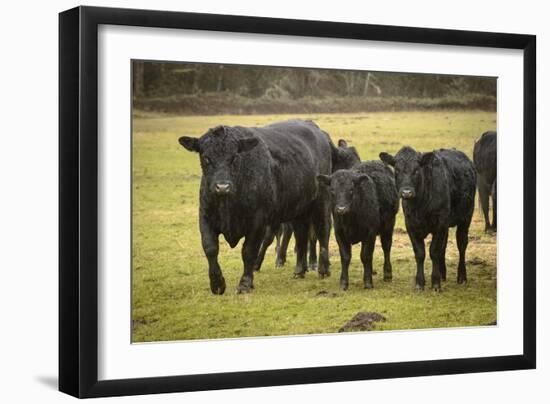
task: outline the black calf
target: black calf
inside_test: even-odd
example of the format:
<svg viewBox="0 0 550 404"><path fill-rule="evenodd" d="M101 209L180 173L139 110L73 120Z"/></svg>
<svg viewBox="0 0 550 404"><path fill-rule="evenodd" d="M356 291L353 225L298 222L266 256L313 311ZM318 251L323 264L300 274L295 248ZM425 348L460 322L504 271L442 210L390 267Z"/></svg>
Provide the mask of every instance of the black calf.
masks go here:
<svg viewBox="0 0 550 404"><path fill-rule="evenodd" d="M431 232L430 257L432 261L432 288L439 292L441 279L446 280L445 252L448 238L448 228L457 226L456 238L459 251L459 261L457 277L458 284L466 281L465 254L468 242L468 233L474 208L476 173L472 163L465 154L459 151L443 149L434 152L420 153L408 146L402 148L394 157L384 152L380 154L381 160L394 167L396 185L402 201L407 231L413 247L417 265L416 284L417 290L423 290L425 285L424 270L425 249L424 240Z"/></svg>
<svg viewBox="0 0 550 404"><path fill-rule="evenodd" d="M380 162L372 161L359 164L351 170L339 170L330 176L318 175L318 179L330 187L331 201L337 242L339 246L342 267L340 285L343 290L347 290L349 283L348 271L351 258L351 244L361 243L361 258L364 268L364 288L373 288L373 269L372 265L376 236L380 234L384 257L384 280L389 282L392 278L392 270L390 255L395 218L398 208L398 197L392 172Z"/></svg>

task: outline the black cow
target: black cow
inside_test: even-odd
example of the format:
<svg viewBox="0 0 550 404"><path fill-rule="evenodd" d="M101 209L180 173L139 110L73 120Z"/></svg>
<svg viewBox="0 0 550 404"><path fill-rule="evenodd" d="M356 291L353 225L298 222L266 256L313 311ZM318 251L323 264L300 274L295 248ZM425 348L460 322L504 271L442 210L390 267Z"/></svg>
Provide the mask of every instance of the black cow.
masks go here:
<svg viewBox="0 0 550 404"><path fill-rule="evenodd" d="M210 287L214 294L223 294L226 286L217 258L219 250L219 237L221 233L232 248L244 237L242 252L244 271L237 289L238 293L249 292L253 287L253 272L261 244L267 229L275 229L282 223L291 221L295 232L297 247L297 274L306 270L306 254L309 226L313 224L321 246L319 271L328 271L328 242L330 230L330 211L328 193L317 185L316 175L330 173L332 169L332 151L335 147L328 136L311 121L289 121L256 128L220 126L211 129L199 138L181 137L178 142L187 149L199 153L202 170L199 217L202 244L209 266Z"/></svg>
<svg viewBox="0 0 550 404"><path fill-rule="evenodd" d="M373 288L373 270L372 265L376 236L380 235L381 242L384 253L384 281L392 281L392 269L390 255L393 233L399 200L392 171L382 163L378 161L368 161L355 166L352 170L345 169L336 171L332 176L321 175L317 177L330 188L336 238L339 248L342 268L340 282L340 287L346 291L349 285L348 270L351 258L351 245L361 242L361 258L364 268L364 288Z"/></svg>
<svg viewBox="0 0 550 404"><path fill-rule="evenodd" d="M456 238L459 254L459 260L457 278L458 283L466 282L465 254L468 242L468 233L474 208L476 181L476 172L472 162L465 154L454 149L442 149L434 152L420 153L408 146L402 148L394 157L384 152L380 154L381 160L394 167L396 185L402 202L406 226L413 247L417 265L416 282L416 290L423 290L425 285L424 270L425 249L424 240L431 232L430 257L432 261L432 288L439 292L441 285L441 279L446 280L445 254L449 228L457 225Z"/></svg>
<svg viewBox="0 0 550 404"><path fill-rule="evenodd" d="M482 134L481 138L475 142L473 154L474 165L477 171L477 183L479 194L479 199L485 221L485 231L496 231L497 225L497 139L496 132L489 131ZM492 196L493 221L491 226L489 218L489 197Z"/></svg>
<svg viewBox="0 0 550 404"><path fill-rule="evenodd" d="M361 163L360 157L355 147L349 146L343 138L338 141L338 147L332 149L332 171L334 172L340 169L347 169ZM276 258L275 267L281 267L285 265L288 246L293 232L292 223L283 223L279 228L275 230L276 244ZM318 269L317 254L317 238L313 228L310 227L308 247L309 253L308 268L314 271ZM267 249L272 243L273 239L265 238L261 247L259 260L255 270L259 270L264 256ZM297 275L302 276L303 274Z"/></svg>

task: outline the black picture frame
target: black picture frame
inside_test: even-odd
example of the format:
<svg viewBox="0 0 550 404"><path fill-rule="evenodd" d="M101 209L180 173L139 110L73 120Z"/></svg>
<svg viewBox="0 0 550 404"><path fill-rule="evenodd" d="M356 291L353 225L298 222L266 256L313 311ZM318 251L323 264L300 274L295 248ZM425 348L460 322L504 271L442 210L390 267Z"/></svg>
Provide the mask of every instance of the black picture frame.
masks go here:
<svg viewBox="0 0 550 404"><path fill-rule="evenodd" d="M526 35L344 23L159 11L86 7L77 7L59 14L59 289L59 391L78 397L97 397L315 383L525 369L533 369L536 365L536 92L536 36ZM267 34L413 43L518 49L523 50L524 69L523 176L524 181L523 242L523 355L474 358L290 369L98 381L98 137L98 28L100 24Z"/></svg>

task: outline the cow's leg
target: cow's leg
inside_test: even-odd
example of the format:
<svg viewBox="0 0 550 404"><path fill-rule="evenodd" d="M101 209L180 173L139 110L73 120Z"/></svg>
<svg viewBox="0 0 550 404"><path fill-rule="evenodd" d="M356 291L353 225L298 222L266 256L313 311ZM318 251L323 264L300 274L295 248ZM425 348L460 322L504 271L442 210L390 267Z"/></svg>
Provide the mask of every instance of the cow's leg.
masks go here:
<svg viewBox="0 0 550 404"><path fill-rule="evenodd" d="M493 209L492 213L493 219L492 224L492 228L495 232L497 229L497 185L496 178L492 188L492 209Z"/></svg>
<svg viewBox="0 0 550 404"><path fill-rule="evenodd" d="M364 270L364 288L369 289L373 289L373 281L372 277L373 273L373 254L375 245L376 235L375 233L371 233L361 244L361 260L363 264Z"/></svg>
<svg viewBox="0 0 550 404"><path fill-rule="evenodd" d="M268 247L272 244L276 234L272 227L268 226L266 229L265 234L262 241L258 255L254 268L255 271L260 271L261 266L265 257L266 252Z"/></svg>
<svg viewBox="0 0 550 404"><path fill-rule="evenodd" d="M416 262L417 269L416 274L416 283L415 287L417 291L423 290L425 286L424 267L425 253L425 249L424 238L416 234L409 232L409 236L412 244Z"/></svg>
<svg viewBox="0 0 550 404"><path fill-rule="evenodd" d="M490 190L486 183L484 179L481 175L478 175L477 182L478 182L479 200L484 217L485 223L485 232L489 231L491 226L489 219L489 198Z"/></svg>
<svg viewBox="0 0 550 404"><path fill-rule="evenodd" d="M208 261L208 270L210 282L211 293L220 295L225 292L226 284L220 267L218 262L219 244L219 234L216 234L211 228L207 221L201 216L199 224L201 235L201 240L203 249Z"/></svg>
<svg viewBox="0 0 550 404"><path fill-rule="evenodd" d="M444 243L447 239L448 229L439 229L433 232L432 241L430 247L430 256L432 263L432 272L431 276L432 288L435 291L440 291L441 287L441 266L442 256L444 260L444 252L445 250Z"/></svg>
<svg viewBox="0 0 550 404"><path fill-rule="evenodd" d="M440 259L440 271L441 279L442 281L446 281L447 270L446 265L446 259L445 259L448 240L448 228L445 234L445 239L444 239L442 251Z"/></svg>
<svg viewBox="0 0 550 404"><path fill-rule="evenodd" d="M312 219L316 236L319 242L319 262L318 269L319 277L323 278L330 276L328 246L331 227L330 203L327 195L323 194L327 192L321 190L320 195L315 203L314 212Z"/></svg>
<svg viewBox="0 0 550 404"><path fill-rule="evenodd" d="M293 229L291 223L285 223L281 225L282 231L282 238L280 247L277 253L276 263L275 267L283 267L286 261L287 251L290 240L293 233Z"/></svg>
<svg viewBox="0 0 550 404"><path fill-rule="evenodd" d="M296 258L297 256L296 266L294 274L294 278L303 278L307 269L307 256L306 258L307 250L308 238L309 222L309 218L304 217L294 221L292 223L294 230L295 240Z"/></svg>
<svg viewBox="0 0 550 404"><path fill-rule="evenodd" d="M466 250L468 244L468 240L469 222L467 223L461 223L457 225L456 238L458 248L459 252L459 261L457 275L457 282L460 284L465 283L467 280L465 260L465 256Z"/></svg>
<svg viewBox="0 0 550 404"><path fill-rule="evenodd" d="M245 238L242 249L242 258L244 266L243 274L237 288L237 293L249 293L253 287L253 278L255 265L256 265L260 247L266 230L256 230L247 235Z"/></svg>
<svg viewBox="0 0 550 404"><path fill-rule="evenodd" d="M383 272L384 274L383 279L387 282L391 282L392 278L391 252L394 225L395 223L395 218L392 219L382 230L380 235L381 243L384 255L384 261Z"/></svg>
<svg viewBox="0 0 550 404"><path fill-rule="evenodd" d="M313 271L317 271L318 267L317 256L317 237L314 231L311 229L309 234L308 247L309 251L308 268L312 270Z"/></svg>
<svg viewBox="0 0 550 404"><path fill-rule="evenodd" d="M279 225L276 230L275 233L276 246L275 248L276 256L277 258L281 247L282 229L283 225Z"/></svg>
<svg viewBox="0 0 550 404"><path fill-rule="evenodd" d="M347 290L349 286L349 276L348 274L349 266L352 254L351 247L351 243L344 240L336 234L336 238L339 248L340 255L341 261L341 265L340 288L343 290Z"/></svg>

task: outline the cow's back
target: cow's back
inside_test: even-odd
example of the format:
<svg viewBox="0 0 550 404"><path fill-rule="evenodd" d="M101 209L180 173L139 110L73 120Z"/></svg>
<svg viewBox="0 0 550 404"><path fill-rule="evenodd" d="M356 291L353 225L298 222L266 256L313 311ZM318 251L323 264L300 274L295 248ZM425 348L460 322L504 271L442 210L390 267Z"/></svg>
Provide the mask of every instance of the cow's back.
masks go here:
<svg viewBox="0 0 550 404"><path fill-rule="evenodd" d="M380 206L382 212L387 213L391 216L397 213L399 204L399 200L393 172L385 164L380 161L367 161L362 163L354 168L358 172L369 175L373 180L375 185Z"/></svg>
<svg viewBox="0 0 550 404"><path fill-rule="evenodd" d="M296 215L304 212L318 196L319 191L316 176L320 174L331 174L332 165L331 142L327 134L318 128L313 122L296 120L277 123L259 128L249 128L250 133L260 138L266 146L269 152L273 184L276 191L275 202L277 213L274 221L285 221L292 220Z"/></svg>
<svg viewBox="0 0 550 404"><path fill-rule="evenodd" d="M440 158L446 171L449 190L451 210L450 215L450 226L454 226L459 222L467 218L471 217L474 207L476 180L476 172L472 162L463 152L453 149L442 149L436 152L438 157Z"/></svg>
<svg viewBox="0 0 550 404"><path fill-rule="evenodd" d="M475 167L477 171L490 186L496 179L497 161L497 139L496 132L489 131L484 133L475 143L473 155Z"/></svg>

